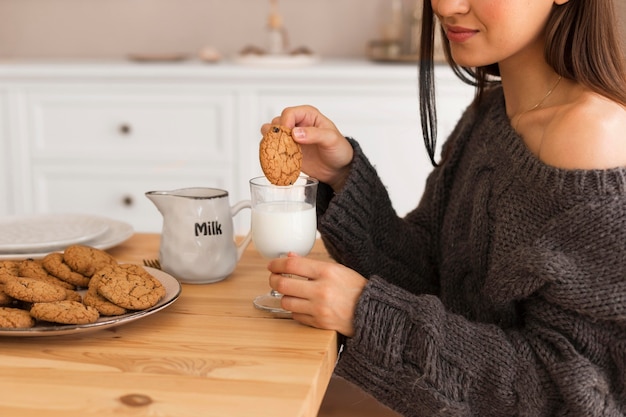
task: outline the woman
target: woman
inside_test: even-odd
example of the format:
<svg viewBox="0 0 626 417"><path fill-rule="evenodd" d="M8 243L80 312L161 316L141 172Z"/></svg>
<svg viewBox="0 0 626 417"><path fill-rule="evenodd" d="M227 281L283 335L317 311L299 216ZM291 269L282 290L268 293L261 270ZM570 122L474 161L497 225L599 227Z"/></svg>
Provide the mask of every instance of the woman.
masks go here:
<svg viewBox="0 0 626 417"><path fill-rule="evenodd" d="M441 160L428 179L426 190L418 207L404 218L396 217L383 184L355 141L344 138L332 122L311 106L287 108L271 122L293 128L293 138L303 146L303 170L323 182L318 194L318 227L329 251L339 264L325 263L295 256L270 261L270 285L285 295L281 303L302 324L339 331L347 340L335 373L351 381L405 416L623 416L626 412L626 84L624 62L617 39L612 0L432 0L424 5L420 79L423 127L427 148L433 160L436 133L432 80L432 39L434 15L441 21L449 61L461 77L477 86L477 95L444 146ZM288 279L280 274L308 276L308 281Z"/></svg>

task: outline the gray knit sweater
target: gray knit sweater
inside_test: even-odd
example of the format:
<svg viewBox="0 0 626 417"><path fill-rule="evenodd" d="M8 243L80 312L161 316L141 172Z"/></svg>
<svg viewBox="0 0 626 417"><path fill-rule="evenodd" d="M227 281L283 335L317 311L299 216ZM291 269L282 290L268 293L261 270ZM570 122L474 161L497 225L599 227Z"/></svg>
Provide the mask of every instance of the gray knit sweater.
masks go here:
<svg viewBox="0 0 626 417"><path fill-rule="evenodd" d="M335 372L363 388L385 404L406 416L623 416L626 411L626 169L571 171L546 166L528 151L506 117L501 88L489 93L480 107L468 109L445 145L449 158L429 176L425 193L418 207L402 219L395 214L383 184L355 141L351 173L344 189L335 196L327 185L321 185L318 197L318 227L333 258L370 278L356 309L354 337L348 340Z"/></svg>

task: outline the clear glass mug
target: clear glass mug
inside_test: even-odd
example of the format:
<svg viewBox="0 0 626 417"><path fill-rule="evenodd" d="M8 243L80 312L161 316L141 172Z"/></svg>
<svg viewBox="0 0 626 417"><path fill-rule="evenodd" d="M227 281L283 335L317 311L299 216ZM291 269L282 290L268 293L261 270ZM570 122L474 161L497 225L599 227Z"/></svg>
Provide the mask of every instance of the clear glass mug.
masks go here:
<svg viewBox="0 0 626 417"><path fill-rule="evenodd" d="M250 180L251 203L252 207L251 223L252 239L257 251L264 257L269 259L284 256L291 252L304 256L309 253L315 242L317 234L316 203L318 180L311 177L301 176L292 185L284 186L277 186L270 183L266 177L257 177ZM290 313L280 307L280 294L273 290L268 294L258 296L254 301L255 307L272 313L288 315Z"/></svg>

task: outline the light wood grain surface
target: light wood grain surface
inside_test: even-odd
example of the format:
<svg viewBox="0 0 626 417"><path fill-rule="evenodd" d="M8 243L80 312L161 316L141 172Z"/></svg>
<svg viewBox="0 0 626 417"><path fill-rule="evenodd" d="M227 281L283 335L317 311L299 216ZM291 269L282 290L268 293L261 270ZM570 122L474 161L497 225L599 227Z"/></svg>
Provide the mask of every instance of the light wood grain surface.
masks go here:
<svg viewBox="0 0 626 417"><path fill-rule="evenodd" d="M310 328L287 319L276 319L253 307L252 298L268 291L266 262L250 245L234 273L222 282L203 285L184 285L181 296L175 303L164 310L139 320L116 327L83 334L32 338L0 337L0 416L86 417L90 416L263 417L316 417L337 357L337 337L335 332ZM159 235L137 234L121 245L108 251L121 262L141 263L143 259L158 257ZM319 243L309 256L323 259L329 258Z"/></svg>

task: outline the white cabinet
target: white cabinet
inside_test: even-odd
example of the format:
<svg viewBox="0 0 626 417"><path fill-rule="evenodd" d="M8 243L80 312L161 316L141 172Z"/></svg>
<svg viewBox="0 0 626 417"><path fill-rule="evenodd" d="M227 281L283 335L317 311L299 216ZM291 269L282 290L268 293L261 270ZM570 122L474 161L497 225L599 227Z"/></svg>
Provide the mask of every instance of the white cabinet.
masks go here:
<svg viewBox="0 0 626 417"><path fill-rule="evenodd" d="M29 174L22 177L25 181L19 186L31 192L24 194L23 206L26 211L47 212L82 212L105 215L130 222L138 231L160 230L161 216L143 194L149 190L162 190L204 184L232 190L236 176L235 150L233 146L234 97L227 92L206 90L200 86L191 91L178 91L169 86L149 85L128 86L111 84L57 85L26 89L23 99L28 125L28 147Z"/></svg>
<svg viewBox="0 0 626 417"><path fill-rule="evenodd" d="M9 212L9 202L7 197L10 196L9 187L9 177L11 170L9 163L11 159L9 144L9 126L8 121L9 117L8 108L8 95L6 91L0 90L0 195L5 197L0 199L0 214Z"/></svg>
<svg viewBox="0 0 626 417"><path fill-rule="evenodd" d="M127 63L0 64L0 193L8 197L0 202L0 215L60 212L76 212L102 215L129 222L139 231L160 231L161 215L143 194L147 191L202 186L224 188L230 192L231 204L248 197L248 178L262 174L257 160L261 125L280 113L284 107L302 104L314 105L335 122L344 135L353 137L359 141L383 178L399 213L405 213L417 204L430 166L420 132L417 92L417 69L410 65L381 65L364 62L330 62L303 68L260 68L221 64L142 65ZM461 84L448 69L439 67L440 140L444 139L472 97L472 89ZM247 231L246 215L236 218L237 232Z"/></svg>

